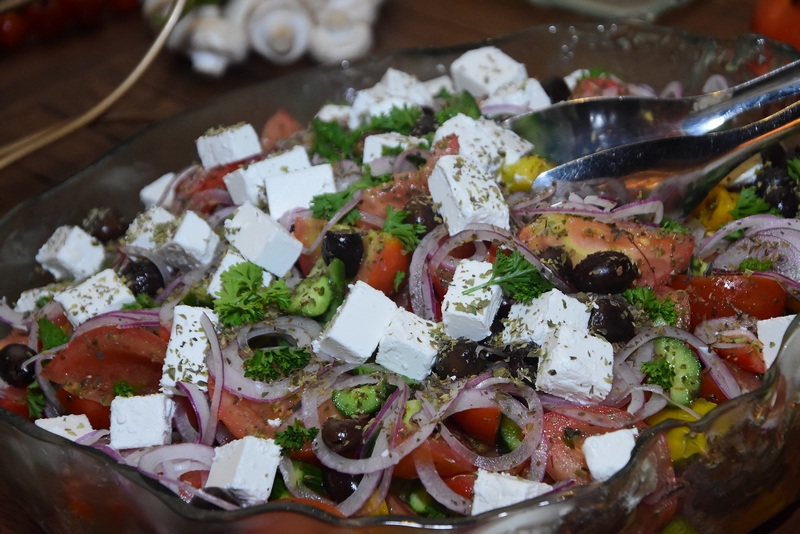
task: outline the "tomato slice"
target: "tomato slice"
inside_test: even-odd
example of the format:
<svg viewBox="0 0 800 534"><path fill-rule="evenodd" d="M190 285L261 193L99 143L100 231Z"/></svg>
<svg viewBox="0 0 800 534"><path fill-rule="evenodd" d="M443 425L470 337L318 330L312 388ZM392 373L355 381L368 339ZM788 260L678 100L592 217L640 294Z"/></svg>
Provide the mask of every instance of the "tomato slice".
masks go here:
<svg viewBox="0 0 800 534"><path fill-rule="evenodd" d="M695 328L699 323L710 318L736 316L743 313L759 319L767 319L783 315L786 307L786 293L778 282L770 278L757 275L734 274L730 275L704 276L677 275L670 284L673 288L685 290L689 295L691 310L691 329Z"/></svg>
<svg viewBox="0 0 800 534"><path fill-rule="evenodd" d="M29 419L29 413L27 401L27 392L25 388L10 386L0 389L0 407Z"/></svg>
<svg viewBox="0 0 800 534"><path fill-rule="evenodd" d="M110 406L102 404L94 400L81 398L80 396L71 394L64 387L56 391L56 397L69 414L82 414L86 415L90 422L93 429L110 429Z"/></svg>
<svg viewBox="0 0 800 534"><path fill-rule="evenodd" d="M261 141L262 147L266 152L273 148L278 140L285 139L293 134L303 130L303 127L293 116L283 109L279 109L275 114L268 119L261 133Z"/></svg>
<svg viewBox="0 0 800 534"><path fill-rule="evenodd" d="M501 410L499 406L494 407L480 408L474 408L455 413L452 417L465 432L468 435L488 445L495 445L499 430L501 418Z"/></svg>
<svg viewBox="0 0 800 534"><path fill-rule="evenodd" d="M354 280L360 280L381 291L388 296L393 295L395 280L398 272L408 273L410 262L410 255L405 249L401 241L390 234L383 232L369 231L363 238L365 255Z"/></svg>
<svg viewBox="0 0 800 534"><path fill-rule="evenodd" d="M62 385L70 394L108 406L114 398L113 387L117 381L125 381L132 386L136 394L146 394L158 391L167 344L163 339L148 330L137 328L120 329L113 326L105 326L91 330L72 339L66 347L57 354L43 370L42 375L49 380Z"/></svg>
<svg viewBox="0 0 800 534"><path fill-rule="evenodd" d="M403 458L395 467L393 473L396 477L407 479L418 478L413 458L422 453L419 449L427 448L436 469L440 476L444 478L461 474L477 472L477 468L453 450L439 434L434 434L410 454Z"/></svg>
<svg viewBox="0 0 800 534"><path fill-rule="evenodd" d="M312 218L308 218L300 217L295 220L294 224L293 233L294 237L300 241L304 247L310 247L318 236L328 221ZM301 254L298 261L302 273L307 276L321 256L321 244L308 254Z"/></svg>
<svg viewBox="0 0 800 534"><path fill-rule="evenodd" d="M751 373L762 374L766 372L766 365L761 348L758 343L727 344L724 346L712 345L713 349L722 357L731 363Z"/></svg>
<svg viewBox="0 0 800 534"><path fill-rule="evenodd" d="M456 493L467 499L472 499L474 494L474 486L477 475L474 473L463 474L457 475L443 479L443 480L448 487Z"/></svg>

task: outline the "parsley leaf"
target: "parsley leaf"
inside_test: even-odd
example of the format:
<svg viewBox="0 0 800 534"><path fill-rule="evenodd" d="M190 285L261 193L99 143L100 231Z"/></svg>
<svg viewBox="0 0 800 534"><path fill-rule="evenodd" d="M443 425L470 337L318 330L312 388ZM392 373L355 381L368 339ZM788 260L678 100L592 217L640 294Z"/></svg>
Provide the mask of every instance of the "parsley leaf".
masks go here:
<svg viewBox="0 0 800 534"><path fill-rule="evenodd" d="M136 295L136 299L134 303L127 304L123 305L123 310L135 310L148 309L155 308L159 306L152 297L144 293L140 293Z"/></svg>
<svg viewBox="0 0 800 534"><path fill-rule="evenodd" d="M771 214L780 215L780 212L769 204L763 199L756 194L754 187L746 187L742 189L736 205L729 213L736 219L741 219L745 217L753 215L770 213Z"/></svg>
<svg viewBox="0 0 800 534"><path fill-rule="evenodd" d="M660 224L661 228L673 232L687 235L690 233L689 230L679 223L668 218L664 218Z"/></svg>
<svg viewBox="0 0 800 534"><path fill-rule="evenodd" d="M473 96L465 91L461 92L446 99L445 103L435 114L435 118L440 125L460 113L477 120L480 116L480 110Z"/></svg>
<svg viewBox="0 0 800 534"><path fill-rule="evenodd" d="M375 177L371 176L368 166L365 166L365 172L363 177L346 188L342 191L333 193L325 193L312 198L310 207L314 218L329 220L344 206L352 200L356 191L380 185L392 179L392 175L383 175ZM354 209L341 219L340 223L352 225L361 218L358 211Z"/></svg>
<svg viewBox="0 0 800 534"><path fill-rule="evenodd" d="M38 298L35 304L36 308L43 308L46 304L52 300L52 295L46 295Z"/></svg>
<svg viewBox="0 0 800 534"><path fill-rule="evenodd" d="M39 333L39 340L42 344L43 350L47 350L65 344L69 341L69 335L64 332L65 331L45 317L38 319Z"/></svg>
<svg viewBox="0 0 800 534"><path fill-rule="evenodd" d="M29 414L32 419L37 419L42 417L45 404L45 400L37 381L33 381L26 389L27 402Z"/></svg>
<svg viewBox="0 0 800 534"><path fill-rule="evenodd" d="M649 287L639 287L628 289L622 292L622 296L633 305L641 304L641 308L648 314L654 323L665 323L672 326L676 326L678 319L678 313L676 309L675 304L671 299L667 298L661 301L653 289Z"/></svg>
<svg viewBox="0 0 800 534"><path fill-rule="evenodd" d="M132 386L126 381L121 380L114 383L113 388L113 392L115 396L124 397L130 397L135 395L135 392Z"/></svg>
<svg viewBox="0 0 800 534"><path fill-rule="evenodd" d="M316 428L306 429L298 418L293 425L288 426L284 431L277 431L274 439L277 445L281 446L282 454L287 455L294 451L299 451L305 443L312 441L320 430Z"/></svg>
<svg viewBox="0 0 800 534"><path fill-rule="evenodd" d="M399 289L406 277L406 273L403 271L397 270L399 271L396 271L394 279L393 286L395 292L399 290Z"/></svg>
<svg viewBox="0 0 800 534"><path fill-rule="evenodd" d="M758 258L748 258L739 263L739 269L742 271L746 271L761 272L768 271L772 268L773 262L768 259L759 260Z"/></svg>
<svg viewBox="0 0 800 534"><path fill-rule="evenodd" d="M283 376L287 376L294 370L301 369L307 365L311 356L307 349L301 347L295 348L285 341L281 341L278 347L267 349L259 349L254 352L253 356L243 363L244 376L258 381L267 382L273 381Z"/></svg>
<svg viewBox="0 0 800 534"><path fill-rule="evenodd" d="M263 270L257 265L249 261L233 265L221 275L222 290L218 294L218 298L214 299L214 308L223 324L231 326L236 326L251 322L257 322L263 318L267 307L274 305L284 310L289 306L290 292L284 280L277 280L267 288L263 287Z"/></svg>
<svg viewBox="0 0 800 534"><path fill-rule="evenodd" d="M646 374L648 383L660 386L665 390L671 389L675 373L674 369L670 366L665 357L661 357L649 362L643 362L641 365L641 371Z"/></svg>
<svg viewBox="0 0 800 534"><path fill-rule="evenodd" d="M415 223L408 223L402 222L411 212L403 210L395 210L392 205L387 205L386 210L387 215L382 230L398 238L402 243L406 251L410 251L414 250L420 241L419 235L424 234L426 230L424 225Z"/></svg>
<svg viewBox="0 0 800 534"><path fill-rule="evenodd" d="M529 262L517 251L513 251L510 256L499 252L494 264L491 278L486 282L473 287L463 292L463 294L470 294L481 288L494 284L498 285L508 294L520 302L530 302L555 286L542 277L534 265Z"/></svg>
<svg viewBox="0 0 800 534"><path fill-rule="evenodd" d="M797 181L800 181L800 158L794 158L787 161L787 170L790 177Z"/></svg>

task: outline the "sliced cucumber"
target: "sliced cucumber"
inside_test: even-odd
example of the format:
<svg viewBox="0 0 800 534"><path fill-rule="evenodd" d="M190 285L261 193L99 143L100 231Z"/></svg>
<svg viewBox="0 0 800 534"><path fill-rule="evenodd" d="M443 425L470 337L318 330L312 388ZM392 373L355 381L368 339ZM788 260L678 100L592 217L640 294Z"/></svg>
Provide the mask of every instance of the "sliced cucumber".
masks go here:
<svg viewBox="0 0 800 534"><path fill-rule="evenodd" d="M289 313L303 315L311 317L316 317L325 313L331 304L333 297L333 291L330 279L327 275L323 275L317 278L307 278L300 282L295 288L290 299L288 310Z"/></svg>
<svg viewBox="0 0 800 534"><path fill-rule="evenodd" d="M343 390L334 391L332 395L332 400L336 408L347 417L356 417L371 414L377 412L386 400L387 390L385 383L382 381L377 384L359 386Z"/></svg>
<svg viewBox="0 0 800 534"><path fill-rule="evenodd" d="M664 357L670 367L674 372L670 389L670 398L676 403L689 406L699 392L701 381L701 363L690 347L685 343L677 339L661 337L654 340L655 357Z"/></svg>

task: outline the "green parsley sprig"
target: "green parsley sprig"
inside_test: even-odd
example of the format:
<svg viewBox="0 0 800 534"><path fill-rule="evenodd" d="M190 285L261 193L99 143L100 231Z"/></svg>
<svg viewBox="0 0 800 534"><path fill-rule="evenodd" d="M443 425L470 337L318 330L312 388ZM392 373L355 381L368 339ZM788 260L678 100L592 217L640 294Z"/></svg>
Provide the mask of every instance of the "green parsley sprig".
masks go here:
<svg viewBox="0 0 800 534"><path fill-rule="evenodd" d="M790 177L799 182L800 182L800 158L793 158L788 160L787 161L787 170Z"/></svg>
<svg viewBox="0 0 800 534"><path fill-rule="evenodd" d="M262 319L267 308L271 306L276 306L283 311L289 306L290 292L284 280L280 279L265 288L263 284L263 271L259 266L251 262L243 262L232 266L221 275L222 290L218 294L218 298L214 299L214 308L223 324L230 326L236 326L251 322L256 322Z"/></svg>
<svg viewBox="0 0 800 534"><path fill-rule="evenodd" d="M44 316L37 321L39 328L39 340L42 344L43 350L47 350L65 344L69 341L69 335L62 329Z"/></svg>
<svg viewBox="0 0 800 534"><path fill-rule="evenodd" d="M545 292L555 287L539 273L535 266L528 261L517 251L513 251L510 256L499 251L493 266L491 278L486 282L465 290L462 294L469 294L489 285L499 285L504 292L520 302L529 302L540 296Z"/></svg>
<svg viewBox="0 0 800 534"><path fill-rule="evenodd" d="M690 233L688 229L679 223L675 221L668 218L664 218L660 225L661 228L669 231L686 235Z"/></svg>
<svg viewBox="0 0 800 534"><path fill-rule="evenodd" d="M29 415L32 419L37 419L42 417L45 404L45 399L37 381L33 382L27 386L26 391L27 403Z"/></svg>
<svg viewBox="0 0 800 534"><path fill-rule="evenodd" d="M387 215L383 227L383 231L397 237L402 243L406 251L411 251L415 249L420 241L420 236L426 232L425 225L414 223L405 223L404 220L411 212L404 210L395 210L392 205L387 205L386 210Z"/></svg>
<svg viewBox="0 0 800 534"><path fill-rule="evenodd" d="M371 177L368 167L362 178L352 184L342 191L333 193L327 193L316 196L312 198L310 207L314 218L328 220L353 199L354 194L359 190L365 189L380 185L392 179L391 175L383 175L376 177ZM342 223L352 225L361 218L358 211L353 209L339 221Z"/></svg>
<svg viewBox="0 0 800 534"><path fill-rule="evenodd" d="M741 271L762 272L769 271L773 265L773 261L767 258L760 260L757 258L747 258L740 263L739 268Z"/></svg>
<svg viewBox="0 0 800 534"><path fill-rule="evenodd" d="M259 349L254 352L253 356L243 363L244 376L258 381L267 382L273 381L283 376L288 376L292 371L304 368L309 362L311 355L307 349L300 347L294 348L288 342L282 341L278 347L267 349Z"/></svg>
<svg viewBox="0 0 800 534"><path fill-rule="evenodd" d="M444 97L445 101L443 105L435 114L436 121L440 125L460 113L468 116L474 119L480 118L480 110L475 99L470 93L463 91L455 95L451 95L445 90L440 94Z"/></svg>
<svg viewBox="0 0 800 534"><path fill-rule="evenodd" d="M127 304L123 305L123 310L135 310L150 309L155 308L160 306L153 298L148 295L144 293L140 293L135 296L136 299L134 303Z"/></svg>
<svg viewBox="0 0 800 534"><path fill-rule="evenodd" d="M121 380L117 381L113 384L113 392L115 397L131 397L135 395L135 391L128 381Z"/></svg>
<svg viewBox="0 0 800 534"><path fill-rule="evenodd" d="M643 362L641 365L641 370L646 376L648 383L660 386L665 390L671 389L675 374L674 369L670 366L665 357L661 357L649 362Z"/></svg>
<svg viewBox="0 0 800 534"><path fill-rule="evenodd" d="M641 305L642 310L646 312L654 323L664 323L668 325L675 326L678 320L678 313L674 303L671 299L666 298L662 301L651 287L638 287L628 289L622 292L622 296L633 305Z"/></svg>
<svg viewBox="0 0 800 534"><path fill-rule="evenodd" d="M770 213L768 214L780 215L780 212L774 208L762 198L757 195L754 187L746 187L741 190L736 206L730 212L733 217L738 220L753 215Z"/></svg>
<svg viewBox="0 0 800 534"><path fill-rule="evenodd" d="M305 443L312 441L318 433L320 429L314 428L306 429L300 420L296 420L293 425L288 426L285 430L276 432L275 439L276 444L280 446L283 454L288 455L293 451L299 451Z"/></svg>

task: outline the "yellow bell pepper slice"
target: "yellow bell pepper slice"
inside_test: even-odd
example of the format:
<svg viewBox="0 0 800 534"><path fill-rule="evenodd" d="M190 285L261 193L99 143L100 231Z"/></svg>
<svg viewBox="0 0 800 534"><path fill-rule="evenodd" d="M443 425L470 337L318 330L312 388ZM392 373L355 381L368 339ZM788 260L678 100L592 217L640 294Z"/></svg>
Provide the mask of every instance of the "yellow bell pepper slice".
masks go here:
<svg viewBox="0 0 800 534"><path fill-rule="evenodd" d="M723 185L719 185L714 188L693 212L692 215L698 218L705 229L709 232L714 232L718 230L726 224L735 220L730 213L737 204L740 193L728 191Z"/></svg>
<svg viewBox="0 0 800 534"><path fill-rule="evenodd" d="M685 427L679 427L667 431L666 436L671 455L671 459L675 461L688 458L694 454L705 452L707 441L705 435L692 433ZM679 408L667 408L646 419L647 424L652 426L668 419L672 419L692 422L697 420L694 416ZM692 409L702 416L708 413L718 405L702 399L696 399L692 405Z"/></svg>
<svg viewBox="0 0 800 534"><path fill-rule="evenodd" d="M551 163L536 155L532 155L523 157L513 164L504 166L501 171L501 179L504 185L512 192L526 192L530 190L535 180L541 173L554 167Z"/></svg>

